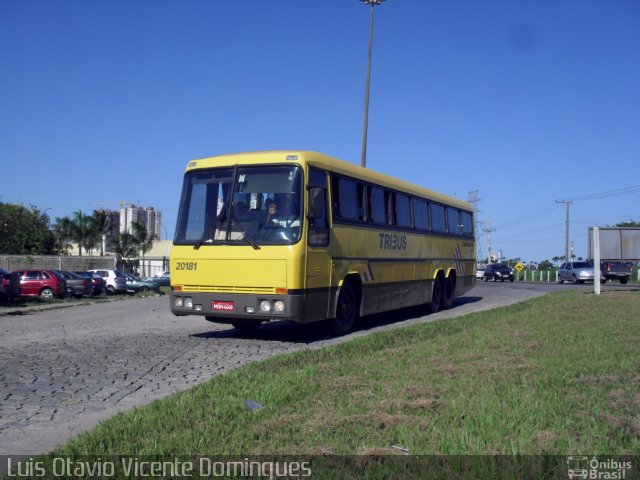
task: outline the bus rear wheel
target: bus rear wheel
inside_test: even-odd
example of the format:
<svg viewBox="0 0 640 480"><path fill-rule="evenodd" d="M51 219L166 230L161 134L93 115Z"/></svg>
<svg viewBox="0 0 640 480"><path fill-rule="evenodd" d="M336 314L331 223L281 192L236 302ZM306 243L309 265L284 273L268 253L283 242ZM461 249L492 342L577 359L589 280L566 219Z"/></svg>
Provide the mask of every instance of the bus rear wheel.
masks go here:
<svg viewBox="0 0 640 480"><path fill-rule="evenodd" d="M455 290L455 278L452 274L444 280L444 286L441 305L441 309L445 310L453 308L453 301Z"/></svg>
<svg viewBox="0 0 640 480"><path fill-rule="evenodd" d="M351 331L356 321L358 308L357 298L354 290L352 286L349 282L345 282L340 288L337 303L335 317L329 320L329 325L333 333L337 335L343 335Z"/></svg>
<svg viewBox="0 0 640 480"><path fill-rule="evenodd" d="M442 308L443 296L443 283L442 276L438 275L434 281L432 292L431 302L427 304L427 313L434 313L438 312Z"/></svg>

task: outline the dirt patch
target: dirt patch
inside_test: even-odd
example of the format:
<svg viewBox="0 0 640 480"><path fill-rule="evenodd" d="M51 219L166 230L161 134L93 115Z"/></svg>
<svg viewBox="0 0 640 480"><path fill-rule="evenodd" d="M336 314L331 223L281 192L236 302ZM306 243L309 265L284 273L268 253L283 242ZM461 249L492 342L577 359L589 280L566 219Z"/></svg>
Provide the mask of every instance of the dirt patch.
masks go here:
<svg viewBox="0 0 640 480"><path fill-rule="evenodd" d="M408 455L400 449L396 448L375 447L373 448L365 448L357 452L356 455L369 456L377 456L398 455Z"/></svg>
<svg viewBox="0 0 640 480"><path fill-rule="evenodd" d="M441 400L425 398L419 398L421 399L409 400L386 400L379 403L379 408L388 412L392 411L399 412L425 410L432 410L443 407L447 404Z"/></svg>
<svg viewBox="0 0 640 480"><path fill-rule="evenodd" d="M631 430L633 434L634 434L636 438L640 439L640 419L635 419L635 420L631 422Z"/></svg>
<svg viewBox="0 0 640 480"><path fill-rule="evenodd" d="M385 430L391 427L402 425L410 425L415 426L419 429L423 429L427 428L428 424L427 420L422 418L410 415L403 414L373 413L369 415L357 415L349 416L344 418L344 422L351 422L367 426L372 426L380 430Z"/></svg>
<svg viewBox="0 0 640 480"><path fill-rule="evenodd" d="M369 387L371 382L367 383L363 382L361 378L350 376L345 376L343 377L329 377L321 378L319 382L321 387L325 387L333 389L340 389L340 390L357 387Z"/></svg>
<svg viewBox="0 0 640 480"><path fill-rule="evenodd" d="M601 416L608 423L612 426L617 430L621 429L625 426L626 422L626 421L625 417L614 415L613 415L606 413L602 413Z"/></svg>
<svg viewBox="0 0 640 480"><path fill-rule="evenodd" d="M443 359L439 357L432 357L430 360L434 367L437 371L446 375L450 375L452 376L456 374L457 370L454 364Z"/></svg>
<svg viewBox="0 0 640 480"><path fill-rule="evenodd" d="M558 436L555 432L551 431L541 431L536 434L533 439L534 447L537 451L544 452L548 451L552 445L555 440L557 440Z"/></svg>
<svg viewBox="0 0 640 480"><path fill-rule="evenodd" d="M371 389L364 389L360 390L351 391L350 394L351 398L354 403L360 404L365 402L371 399L374 395Z"/></svg>
<svg viewBox="0 0 640 480"><path fill-rule="evenodd" d="M316 447L308 449L304 452L304 455L315 456L331 456L336 454L335 452L328 448Z"/></svg>
<svg viewBox="0 0 640 480"><path fill-rule="evenodd" d="M537 341L533 341L525 345L525 346L528 350L537 351L541 349L543 345L541 342Z"/></svg>
<svg viewBox="0 0 640 480"><path fill-rule="evenodd" d="M263 424L259 424L252 426L252 431L258 434L261 434L279 431L291 426L296 425L298 426L303 424L305 418L301 415L284 415L268 421Z"/></svg>
<svg viewBox="0 0 640 480"><path fill-rule="evenodd" d="M436 388L430 387L422 387L410 386L402 389L401 393L409 400L414 400L424 398L434 398L436 399L440 397L439 393Z"/></svg>

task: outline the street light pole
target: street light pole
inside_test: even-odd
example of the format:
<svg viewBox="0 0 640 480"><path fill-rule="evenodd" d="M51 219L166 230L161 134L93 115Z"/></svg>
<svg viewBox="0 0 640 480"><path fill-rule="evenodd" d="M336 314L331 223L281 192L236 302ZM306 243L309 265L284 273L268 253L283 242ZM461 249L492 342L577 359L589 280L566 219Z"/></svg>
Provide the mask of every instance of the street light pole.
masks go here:
<svg viewBox="0 0 640 480"><path fill-rule="evenodd" d="M364 117L364 125L363 132L362 149L361 166L366 168L366 153L367 145L368 123L369 98L370 92L370 85L372 50L373 33L374 11L374 7L381 4L384 0L359 0L364 3L370 5L370 29L368 53L368 60L366 80L365 102Z"/></svg>

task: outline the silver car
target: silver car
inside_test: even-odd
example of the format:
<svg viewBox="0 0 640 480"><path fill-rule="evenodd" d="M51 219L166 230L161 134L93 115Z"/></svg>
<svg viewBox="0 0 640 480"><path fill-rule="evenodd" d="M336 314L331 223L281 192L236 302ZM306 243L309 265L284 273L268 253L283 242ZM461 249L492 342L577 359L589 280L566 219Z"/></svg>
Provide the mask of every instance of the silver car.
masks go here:
<svg viewBox="0 0 640 480"><path fill-rule="evenodd" d="M581 261L576 262L569 262L563 263L558 271L558 283L562 284L565 281L571 281L574 283L583 283L586 281L594 281L594 269L592 263Z"/></svg>

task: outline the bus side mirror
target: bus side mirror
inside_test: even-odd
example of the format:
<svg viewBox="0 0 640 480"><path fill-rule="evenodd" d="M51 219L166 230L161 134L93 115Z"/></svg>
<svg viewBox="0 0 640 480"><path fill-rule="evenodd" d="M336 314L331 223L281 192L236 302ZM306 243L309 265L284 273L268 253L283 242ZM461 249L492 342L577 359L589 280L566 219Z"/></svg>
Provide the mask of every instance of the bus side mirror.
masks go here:
<svg viewBox="0 0 640 480"><path fill-rule="evenodd" d="M325 190L320 187L309 187L308 217L309 219L313 219L320 218L325 216L325 207L326 203L325 198Z"/></svg>

